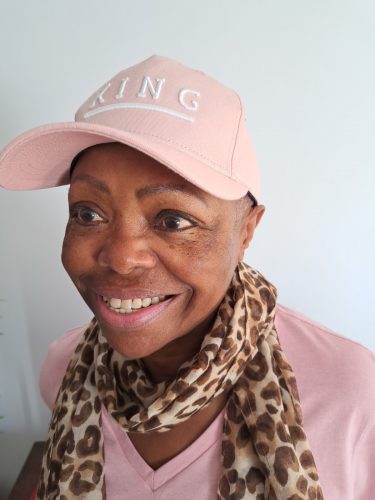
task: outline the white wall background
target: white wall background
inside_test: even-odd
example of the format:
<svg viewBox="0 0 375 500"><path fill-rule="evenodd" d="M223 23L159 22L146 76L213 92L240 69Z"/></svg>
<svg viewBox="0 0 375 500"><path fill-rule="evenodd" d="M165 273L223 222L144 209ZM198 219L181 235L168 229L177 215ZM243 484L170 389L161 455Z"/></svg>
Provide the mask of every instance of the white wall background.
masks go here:
<svg viewBox="0 0 375 500"><path fill-rule="evenodd" d="M280 302L375 350L373 305L375 276L373 261L375 237L374 211L375 117L375 3L371 0L268 0L191 0L187 2L172 0L142 1L52 0L1 0L0 37L0 147L26 129L48 122L71 120L76 109L87 96L118 71L157 53L175 58L188 65L201 69L236 89L242 96L247 109L248 122L262 169L263 199L267 211L246 260L262 272L278 287ZM60 263L60 249L67 212L65 187L39 192L0 192L1 255L0 264L0 402L0 460L0 497L5 498L34 439L45 439L49 415L38 394L37 382L40 365L49 343L67 329L90 319L90 314L66 277Z"/></svg>

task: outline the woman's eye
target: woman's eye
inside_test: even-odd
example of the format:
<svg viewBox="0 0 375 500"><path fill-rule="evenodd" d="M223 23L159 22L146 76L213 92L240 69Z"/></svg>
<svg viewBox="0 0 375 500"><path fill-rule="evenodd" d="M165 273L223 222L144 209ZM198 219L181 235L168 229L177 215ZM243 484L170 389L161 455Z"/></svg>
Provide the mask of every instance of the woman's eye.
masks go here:
<svg viewBox="0 0 375 500"><path fill-rule="evenodd" d="M157 227L167 231L181 231L195 226L194 221L190 220L186 217L176 214L167 214L165 215L159 216L158 220Z"/></svg>
<svg viewBox="0 0 375 500"><path fill-rule="evenodd" d="M78 223L82 225L95 225L103 221L103 218L94 210L88 207L77 206L70 209L70 219L74 220Z"/></svg>

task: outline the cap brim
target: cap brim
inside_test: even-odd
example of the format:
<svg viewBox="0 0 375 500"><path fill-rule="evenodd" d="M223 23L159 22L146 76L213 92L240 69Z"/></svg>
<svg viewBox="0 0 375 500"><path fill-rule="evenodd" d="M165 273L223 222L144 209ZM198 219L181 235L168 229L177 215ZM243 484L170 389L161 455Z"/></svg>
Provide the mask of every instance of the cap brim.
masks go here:
<svg viewBox="0 0 375 500"><path fill-rule="evenodd" d="M208 160L194 155L192 151L182 151L172 144L157 138L118 130L105 126L80 122L70 122L39 126L14 139L3 151L0 156L0 185L7 189L18 190L33 190L53 187L69 184L69 168L74 157L82 150L92 145L111 142L120 142L130 146L148 155L172 170L203 190L219 198L226 199L239 199L247 193L248 189L223 173L218 172L210 167Z"/></svg>

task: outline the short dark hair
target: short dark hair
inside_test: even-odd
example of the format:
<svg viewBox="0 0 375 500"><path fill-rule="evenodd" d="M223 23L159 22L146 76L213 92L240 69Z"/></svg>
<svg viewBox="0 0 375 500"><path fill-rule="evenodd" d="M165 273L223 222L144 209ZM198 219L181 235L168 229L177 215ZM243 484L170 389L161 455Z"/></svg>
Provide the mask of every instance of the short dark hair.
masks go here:
<svg viewBox="0 0 375 500"><path fill-rule="evenodd" d="M252 203L252 207L256 207L258 205L257 201L253 195L252 195L250 191L248 191L246 197L247 195L250 199Z"/></svg>
<svg viewBox="0 0 375 500"><path fill-rule="evenodd" d="M70 166L69 173L69 179L71 179L73 171L76 165L80 159L84 152L86 152L88 148L81 150L73 159Z"/></svg>

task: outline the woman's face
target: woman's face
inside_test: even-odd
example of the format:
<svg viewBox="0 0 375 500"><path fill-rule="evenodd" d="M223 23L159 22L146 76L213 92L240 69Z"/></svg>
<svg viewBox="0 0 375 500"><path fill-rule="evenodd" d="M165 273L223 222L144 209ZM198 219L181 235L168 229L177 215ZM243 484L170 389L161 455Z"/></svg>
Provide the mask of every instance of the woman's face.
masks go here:
<svg viewBox="0 0 375 500"><path fill-rule="evenodd" d="M107 340L118 351L130 358L141 358L160 351L169 344L181 348L184 338L195 339L197 349L211 324L217 309L229 285L237 262L242 259L243 253L263 212L264 207L242 209L238 201L224 201L204 192L153 159L118 142L92 147L82 155L73 172L69 193L69 217L62 252L63 265L83 298L96 317Z"/></svg>

